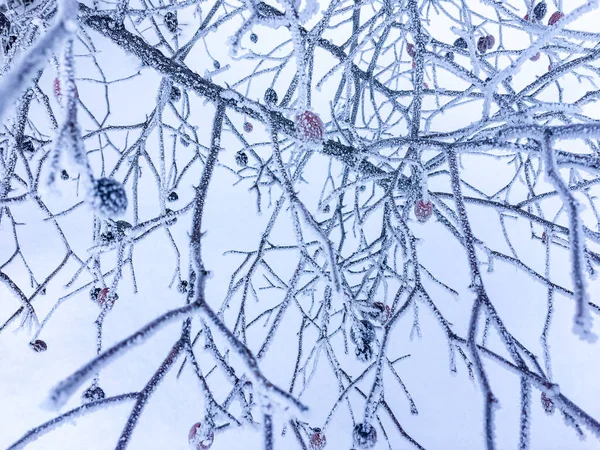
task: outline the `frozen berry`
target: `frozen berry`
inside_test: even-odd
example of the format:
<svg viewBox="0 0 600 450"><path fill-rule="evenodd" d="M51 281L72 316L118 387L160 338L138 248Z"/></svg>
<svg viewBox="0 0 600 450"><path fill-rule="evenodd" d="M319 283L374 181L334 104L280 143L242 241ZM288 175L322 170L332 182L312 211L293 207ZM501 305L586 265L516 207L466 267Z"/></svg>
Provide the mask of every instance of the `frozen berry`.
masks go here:
<svg viewBox="0 0 600 450"><path fill-rule="evenodd" d="M542 234L541 239L543 243L546 243L547 241L547 235L545 231Z"/></svg>
<svg viewBox="0 0 600 450"><path fill-rule="evenodd" d="M541 400L542 406L545 412L549 415L553 414L555 410L555 406L554 402L551 398L547 396L545 392L542 392L541 396Z"/></svg>
<svg viewBox="0 0 600 450"><path fill-rule="evenodd" d="M90 290L90 299L95 303L99 302L98 301L98 296L102 290L102 288L98 287L96 287Z"/></svg>
<svg viewBox="0 0 600 450"><path fill-rule="evenodd" d="M188 438L189 442L190 450L205 450L209 449L212 445L214 441L214 433L211 429L205 430L201 423L196 423L190 429Z"/></svg>
<svg viewBox="0 0 600 450"><path fill-rule="evenodd" d="M253 131L253 127L252 123L248 122L246 122L243 124L243 128L245 132L249 133Z"/></svg>
<svg viewBox="0 0 600 450"><path fill-rule="evenodd" d="M7 36L10 30L10 22L9 20L4 13L0 12L0 36Z"/></svg>
<svg viewBox="0 0 600 450"><path fill-rule="evenodd" d="M425 222L432 216L433 210L433 204L429 201L425 201L421 199L416 202L415 205L414 210L416 218L421 222Z"/></svg>
<svg viewBox="0 0 600 450"><path fill-rule="evenodd" d="M220 65L219 61L215 60L213 62L213 66L216 70L220 69L221 65Z"/></svg>
<svg viewBox="0 0 600 450"><path fill-rule="evenodd" d="M390 307L381 302L375 302L373 303L374 313L374 319L378 320L383 323L384 323L389 319L390 313Z"/></svg>
<svg viewBox="0 0 600 450"><path fill-rule="evenodd" d="M102 245L107 245L113 243L115 240L114 232L113 234L110 230L100 234L100 241Z"/></svg>
<svg viewBox="0 0 600 450"><path fill-rule="evenodd" d="M493 35L489 35L486 37L487 41L487 49L489 50L493 48L495 44L495 38Z"/></svg>
<svg viewBox="0 0 600 450"><path fill-rule="evenodd" d="M178 200L178 194L174 191L173 191L169 193L167 197L167 201L172 202L174 202Z"/></svg>
<svg viewBox="0 0 600 450"><path fill-rule="evenodd" d="M29 140L27 140L22 143L22 150L25 152L29 152L33 153L35 150L33 143Z"/></svg>
<svg viewBox="0 0 600 450"><path fill-rule="evenodd" d="M354 445L359 449L369 449L373 448L376 444L377 440L377 433L375 429L372 425L364 423L359 423L354 427L353 434L353 439Z"/></svg>
<svg viewBox="0 0 600 450"><path fill-rule="evenodd" d="M539 60L541 55L540 52L537 52L535 55L530 58L531 61L535 61Z"/></svg>
<svg viewBox="0 0 600 450"><path fill-rule="evenodd" d="M62 180L67 180L69 179L69 175L67 171L63 169L61 172L61 176L60 174Z"/></svg>
<svg viewBox="0 0 600 450"><path fill-rule="evenodd" d="M115 222L116 229L118 233L119 234L123 234L127 229L132 228L132 225L128 222L123 220L119 220Z"/></svg>
<svg viewBox="0 0 600 450"><path fill-rule="evenodd" d="M374 341L375 337L375 327L370 321L366 320L362 320L354 324L351 329L350 333L350 337L353 343L357 345L361 345L365 343L369 344Z"/></svg>
<svg viewBox="0 0 600 450"><path fill-rule="evenodd" d="M555 24L564 17L564 14L561 12L557 11L551 15L548 21L548 25L550 25L550 26Z"/></svg>
<svg viewBox="0 0 600 450"><path fill-rule="evenodd" d="M258 37L255 33L251 33L250 35L250 39L252 43L257 43L258 39Z"/></svg>
<svg viewBox="0 0 600 450"><path fill-rule="evenodd" d="M406 48L407 52L409 55L409 56L413 57L415 56L415 52L414 45L411 43L407 43Z"/></svg>
<svg viewBox="0 0 600 450"><path fill-rule="evenodd" d="M186 293L188 289L188 283L186 280L182 280L178 283L177 288L178 292L184 294L182 293Z"/></svg>
<svg viewBox="0 0 600 450"><path fill-rule="evenodd" d="M540 21L544 18L547 12L547 5L546 3L542 1L535 6L533 10L533 14L536 19Z"/></svg>
<svg viewBox="0 0 600 450"><path fill-rule="evenodd" d="M242 152L241 150L236 153L235 158L236 163L240 166L243 167L247 166L248 162L248 158L247 154L243 151Z"/></svg>
<svg viewBox="0 0 600 450"><path fill-rule="evenodd" d="M455 60L454 59L454 53L452 52L448 52L445 54L445 58L451 61Z"/></svg>
<svg viewBox="0 0 600 450"><path fill-rule="evenodd" d="M178 102L181 98L181 91L178 87L174 86L172 86L170 94L170 100L173 102Z"/></svg>
<svg viewBox="0 0 600 450"><path fill-rule="evenodd" d="M127 196L124 186L119 182L112 178L103 177L95 180L91 189L88 194L88 202L92 207L101 217L108 218L119 216L124 214L127 208L128 203Z"/></svg>
<svg viewBox="0 0 600 450"><path fill-rule="evenodd" d="M164 24L168 31L172 32L170 33L175 33L177 30L178 25L178 21L177 16L175 12L167 12L164 17Z"/></svg>
<svg viewBox="0 0 600 450"><path fill-rule="evenodd" d="M465 39L461 37L459 37L454 41L453 46L460 49L467 49L468 47L468 45Z"/></svg>
<svg viewBox="0 0 600 450"><path fill-rule="evenodd" d="M117 294L113 292L112 294L109 289L106 287L101 289L97 296L97 302L99 306L103 308L106 307L110 309L114 305L115 301L119 298Z"/></svg>
<svg viewBox="0 0 600 450"><path fill-rule="evenodd" d="M106 396L104 391L98 386L92 386L84 391L82 395L82 399L84 403L87 403L95 401L103 400Z"/></svg>
<svg viewBox="0 0 600 450"><path fill-rule="evenodd" d="M477 48L480 53L485 53L488 49L488 41L487 36L483 36L479 38L477 42Z"/></svg>
<svg viewBox="0 0 600 450"><path fill-rule="evenodd" d="M44 340L39 340L39 339L32 342L29 344L34 351L39 353L44 352L47 350L47 345Z"/></svg>
<svg viewBox="0 0 600 450"><path fill-rule="evenodd" d="M170 226L176 223L177 222L177 218L172 210L168 208L165 209L165 214L167 217L171 217L164 223L168 226Z"/></svg>
<svg viewBox="0 0 600 450"><path fill-rule="evenodd" d="M278 100L278 96L275 90L271 88L268 88L265 92L264 96L264 100L267 105L272 105L276 104Z"/></svg>
<svg viewBox="0 0 600 450"><path fill-rule="evenodd" d="M526 21L529 21L529 16L530 15L526 14L523 19Z"/></svg>
<svg viewBox="0 0 600 450"><path fill-rule="evenodd" d="M305 141L319 142L323 139L324 129L324 124L318 115L308 110L296 115L296 127L300 138Z"/></svg>
<svg viewBox="0 0 600 450"><path fill-rule="evenodd" d="M60 98L61 94L61 86L59 78L58 77L54 79L53 84L53 91L56 98Z"/></svg>
<svg viewBox="0 0 600 450"><path fill-rule="evenodd" d="M311 450L321 450L325 448L327 442L325 435L320 428L313 428L310 438L309 446Z"/></svg>

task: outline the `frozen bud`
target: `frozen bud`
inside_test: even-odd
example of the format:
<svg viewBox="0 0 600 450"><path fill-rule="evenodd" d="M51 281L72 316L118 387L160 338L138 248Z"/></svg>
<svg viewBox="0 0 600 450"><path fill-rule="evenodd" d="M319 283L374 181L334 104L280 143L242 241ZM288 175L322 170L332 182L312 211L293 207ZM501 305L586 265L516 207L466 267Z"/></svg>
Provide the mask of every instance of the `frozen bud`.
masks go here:
<svg viewBox="0 0 600 450"><path fill-rule="evenodd" d="M545 16L547 12L547 4L543 1L542 1L535 6L533 12L534 17L539 21L541 21Z"/></svg>
<svg viewBox="0 0 600 450"><path fill-rule="evenodd" d="M167 201L172 202L174 202L178 200L179 199L178 195L175 191L171 191L168 195L167 197Z"/></svg>
<svg viewBox="0 0 600 450"><path fill-rule="evenodd" d="M243 151L242 152L241 150L236 153L235 158L236 163L240 166L243 167L247 166L248 162L248 158L247 154Z"/></svg>

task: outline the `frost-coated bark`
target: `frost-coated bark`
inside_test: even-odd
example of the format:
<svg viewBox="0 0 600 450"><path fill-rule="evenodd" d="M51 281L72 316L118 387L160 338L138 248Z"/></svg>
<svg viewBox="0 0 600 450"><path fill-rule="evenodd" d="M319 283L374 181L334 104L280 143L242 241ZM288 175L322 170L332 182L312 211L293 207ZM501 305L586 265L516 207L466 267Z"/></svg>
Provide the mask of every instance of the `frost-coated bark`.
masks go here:
<svg viewBox="0 0 600 450"><path fill-rule="evenodd" d="M544 415L560 415L574 432L561 440L600 434L598 419L559 388L581 384L596 366L573 372L559 355L598 352L597 270L600 265L600 212L596 203L600 178L600 126L598 122L600 35L591 26L599 1L463 0L276 0L127 1L11 0L0 8L0 245L0 347L9 360L26 350L1 348L10 329L29 329L19 336L45 365L59 364L56 329L65 341L81 329L94 334L93 356L49 391L44 407L60 411L80 390L82 404L13 439L12 449L22 448L71 420L115 404L133 402L116 442L105 443L122 450L154 433L142 417L174 377L195 400L194 414L179 441L200 448L224 448L241 426L256 434L262 448L460 448L455 434L405 417L442 411L458 389L448 377L442 398L430 398L425 386L440 373L469 377L481 389L443 410L454 416L472 414L478 448L495 449L517 441L520 449L535 448ZM138 392L105 396L106 385L118 386L109 367L136 348L154 355L156 339L169 340L160 361L138 382ZM66 322L68 306L94 315L92 323ZM506 402L519 418L496 413ZM165 337L171 324L182 326L175 339ZM119 336L107 344L106 332L116 325ZM132 314L146 319L127 329ZM425 355L412 340L428 344ZM148 248L161 256L147 260ZM146 311L159 311L148 321Z"/></svg>

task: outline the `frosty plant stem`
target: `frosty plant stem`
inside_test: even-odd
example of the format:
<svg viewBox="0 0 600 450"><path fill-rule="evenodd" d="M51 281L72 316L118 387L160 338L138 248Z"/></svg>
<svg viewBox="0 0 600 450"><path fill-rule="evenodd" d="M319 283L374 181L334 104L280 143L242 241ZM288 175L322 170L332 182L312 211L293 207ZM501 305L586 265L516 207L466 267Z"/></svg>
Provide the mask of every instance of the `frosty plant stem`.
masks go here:
<svg viewBox="0 0 600 450"><path fill-rule="evenodd" d="M569 219L569 238L571 258L571 276L573 284L574 296L576 308L573 327L573 331L582 339L594 342L597 338L592 331L592 320L589 310L585 276L584 237L579 203L562 178L557 167L556 160L552 147L552 132L548 129L541 140L545 172L547 176L561 197Z"/></svg>
<svg viewBox="0 0 600 450"><path fill-rule="evenodd" d="M59 0L59 12L56 23L45 34L27 53L22 56L18 64L14 65L8 73L3 75L0 85L0 123L4 118L6 109L11 106L24 89L28 87L30 82L47 62L53 53L60 48L62 44L77 31L77 22L78 2L74 0Z"/></svg>

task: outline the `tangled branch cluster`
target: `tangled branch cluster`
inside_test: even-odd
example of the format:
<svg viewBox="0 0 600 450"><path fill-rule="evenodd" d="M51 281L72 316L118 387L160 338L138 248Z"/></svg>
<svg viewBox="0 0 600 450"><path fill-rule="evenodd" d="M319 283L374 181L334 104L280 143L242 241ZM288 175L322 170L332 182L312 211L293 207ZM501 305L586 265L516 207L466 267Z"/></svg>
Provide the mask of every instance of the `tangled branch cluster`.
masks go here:
<svg viewBox="0 0 600 450"><path fill-rule="evenodd" d="M199 384L203 415L190 431L191 448L205 449L238 426L261 425L266 449L278 447L281 431L273 420L282 416L296 448L323 449L331 422L343 415L355 449L397 447L399 441L425 449L419 430L407 431L389 386L400 387L414 416L419 410L400 374L405 355L397 353L407 334L420 336L423 311L431 312L446 339L449 372L456 373L462 363L482 391L484 448L496 449L495 416L500 401L488 372L493 363L520 379L519 449L529 448L533 390L539 390L543 408L550 414L558 410L580 436L588 431L600 438L600 423L561 392L553 375L549 343L555 301L574 304L573 331L585 341L595 342L593 317L600 309L589 294L600 260L600 219L593 196L600 169L600 125L595 117L600 33L581 30L586 18L597 10L599 1L331 0L245 0L95 1L9 0L0 15L2 63L0 83L0 240L0 280L13 296L0 300L4 311L16 298L20 303L0 325L0 336L17 326L32 328L31 349L50 353L53 345L42 338L63 303L88 296L97 305L96 358L55 386L45 405L58 410L83 388L81 405L28 432L9 449L21 448L70 419L122 402L135 403L115 448L127 448L146 405L165 377L191 370ZM212 238L206 219L226 177L234 177L236 187L264 225L255 243L230 249L226 257L235 266L220 298L207 295L212 262L204 244ZM170 286L178 305L111 347L103 345L104 321L119 321L119 304L151 296L152 267L135 258L137 246L152 240L174 254ZM499 265L512 267L546 290L545 322L539 331L541 356L509 325L499 305L504 295L488 287ZM107 396L100 383L103 368L171 323L181 323L181 335L140 391ZM38 253L22 243L25 229L37 227L40 213L64 251L50 272L35 270ZM467 284L433 264L420 244L431 239L450 242L463 252L443 257L469 275ZM302 399L325 371L335 380L335 401L326 404L306 405ZM273 383L265 362L279 345L286 349L287 385ZM155 102L126 96L130 83L155 87ZM124 74L110 63L117 51L135 58L137 69ZM454 324L456 298L466 307L465 328ZM308 423L304 412L322 408L322 423ZM568 260L569 278L552 272L564 260ZM216 394L225 384L228 392L223 400ZM481 225L480 214L496 222ZM235 219L244 227L244 213ZM59 199L55 192L74 194ZM81 221L91 228L71 226Z"/></svg>

